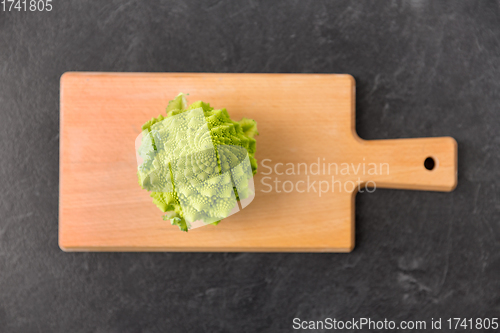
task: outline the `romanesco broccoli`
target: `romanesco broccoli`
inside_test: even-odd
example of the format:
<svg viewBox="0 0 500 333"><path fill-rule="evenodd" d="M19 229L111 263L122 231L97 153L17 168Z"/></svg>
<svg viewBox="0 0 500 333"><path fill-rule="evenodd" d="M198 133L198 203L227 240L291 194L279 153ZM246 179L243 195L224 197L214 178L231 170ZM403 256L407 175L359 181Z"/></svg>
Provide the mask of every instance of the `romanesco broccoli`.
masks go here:
<svg viewBox="0 0 500 333"><path fill-rule="evenodd" d="M232 121L226 109L215 110L207 103L199 101L188 106L184 94L181 93L168 104L166 117L161 115L146 122L142 127L143 131L138 153L141 159L138 169L139 184L145 189L151 191L151 197L158 208L165 213L164 220L169 220L183 231L187 231L195 221L202 221L206 224L218 224L220 220L230 215L237 205L237 201L246 199L253 195L252 176L257 172L257 163L255 158L256 142L253 136L258 135L256 120L244 118L240 122Z"/></svg>

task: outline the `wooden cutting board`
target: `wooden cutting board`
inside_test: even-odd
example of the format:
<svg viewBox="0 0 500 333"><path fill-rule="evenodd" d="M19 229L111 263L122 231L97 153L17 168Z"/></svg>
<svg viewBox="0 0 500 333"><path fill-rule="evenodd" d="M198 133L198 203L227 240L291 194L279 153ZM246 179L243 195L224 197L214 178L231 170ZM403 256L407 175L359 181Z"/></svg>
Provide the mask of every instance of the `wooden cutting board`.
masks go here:
<svg viewBox="0 0 500 333"><path fill-rule="evenodd" d="M386 188L444 191L453 191L457 182L457 143L452 137L365 141L359 138L355 130L355 80L349 75L319 74L102 73L101 73L70 72L61 77L59 245L64 251L263 251L350 252L354 246L354 198L360 184ZM164 113L169 100L180 92L189 93L188 102L203 100L218 108L226 108L233 119L252 118L258 122L257 153L259 172L254 178L256 194L254 201L242 211L226 219L217 226L207 226L184 232L162 220L162 214L152 202L148 192L142 189L137 182L134 143L144 121ZM432 170L425 169L424 162L430 156L436 164Z"/></svg>

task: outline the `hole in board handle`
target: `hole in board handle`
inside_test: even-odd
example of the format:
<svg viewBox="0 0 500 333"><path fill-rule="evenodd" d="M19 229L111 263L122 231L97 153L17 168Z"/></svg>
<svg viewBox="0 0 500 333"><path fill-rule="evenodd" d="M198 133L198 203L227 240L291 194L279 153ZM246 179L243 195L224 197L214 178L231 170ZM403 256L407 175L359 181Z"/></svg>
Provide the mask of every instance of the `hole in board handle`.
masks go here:
<svg viewBox="0 0 500 333"><path fill-rule="evenodd" d="M430 171L434 169L436 164L434 159L431 157L427 157L424 162L424 165L426 169Z"/></svg>

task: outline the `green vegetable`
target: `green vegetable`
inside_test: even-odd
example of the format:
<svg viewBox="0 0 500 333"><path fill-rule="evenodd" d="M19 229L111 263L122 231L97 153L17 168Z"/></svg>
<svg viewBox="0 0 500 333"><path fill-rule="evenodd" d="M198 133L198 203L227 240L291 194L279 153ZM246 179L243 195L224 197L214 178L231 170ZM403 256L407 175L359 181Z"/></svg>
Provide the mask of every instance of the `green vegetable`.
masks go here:
<svg viewBox="0 0 500 333"><path fill-rule="evenodd" d="M232 121L226 109L215 110L207 103L199 101L188 106L184 94L181 93L168 104L166 117L160 115L143 124L141 143L137 154L142 158L138 168L139 184L145 189L150 191L154 202L160 210L167 213L162 217L186 232L194 221L202 221L206 224L218 224L220 220L230 215L237 205L237 201L252 197L251 177L257 172L257 163L255 158L256 142L253 136L258 135L256 121L245 118L238 122Z"/></svg>

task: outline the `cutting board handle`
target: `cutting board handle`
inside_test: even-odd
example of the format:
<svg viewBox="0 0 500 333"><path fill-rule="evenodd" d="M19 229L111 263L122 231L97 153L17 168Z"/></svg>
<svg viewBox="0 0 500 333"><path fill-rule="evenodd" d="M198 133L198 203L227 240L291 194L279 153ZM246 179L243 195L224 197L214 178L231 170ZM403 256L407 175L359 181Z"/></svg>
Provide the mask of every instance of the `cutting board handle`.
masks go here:
<svg viewBox="0 0 500 333"><path fill-rule="evenodd" d="M358 140L365 165L373 162L377 166L376 174L364 174L364 180L368 187L374 184L369 181L375 182L376 187L387 188L441 191L451 191L457 186L457 141L451 137L438 137L436 138L394 139L384 140Z"/></svg>

